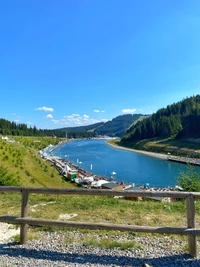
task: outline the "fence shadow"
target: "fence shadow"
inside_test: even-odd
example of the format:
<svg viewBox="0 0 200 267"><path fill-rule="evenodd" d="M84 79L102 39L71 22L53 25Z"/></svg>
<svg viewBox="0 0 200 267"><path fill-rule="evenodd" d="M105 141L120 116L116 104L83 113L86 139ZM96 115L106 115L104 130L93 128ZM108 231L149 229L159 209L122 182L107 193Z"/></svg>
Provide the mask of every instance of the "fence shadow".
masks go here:
<svg viewBox="0 0 200 267"><path fill-rule="evenodd" d="M65 264L71 266L78 264L95 264L99 266L101 264L104 266L123 266L136 267L144 266L144 264L148 264L153 267L170 266L178 266L180 267L193 266L197 267L200 266L200 260L192 258L187 254L180 254L169 256L160 257L154 258L144 258L135 256L133 251L133 257L128 256L108 255L104 254L100 255L93 253L88 253L88 249L85 254L81 253L65 252L49 250L43 250L35 248L35 249L18 246L16 242L14 243L0 244L0 257L5 256L12 258L19 258L23 261L25 258L30 259L36 263L40 261L42 265L41 260L48 261L48 264L52 264L52 266L59 266L59 264Z"/></svg>

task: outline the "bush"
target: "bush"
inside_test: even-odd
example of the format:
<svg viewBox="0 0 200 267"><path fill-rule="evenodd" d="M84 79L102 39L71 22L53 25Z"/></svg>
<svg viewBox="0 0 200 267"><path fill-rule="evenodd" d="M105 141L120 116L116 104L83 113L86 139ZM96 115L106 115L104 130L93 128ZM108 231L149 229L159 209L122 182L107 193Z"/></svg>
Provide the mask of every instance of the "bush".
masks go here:
<svg viewBox="0 0 200 267"><path fill-rule="evenodd" d="M200 192L200 178L198 174L192 170L192 167L189 167L189 170L186 172L181 172L180 176L177 179L177 184L184 190L182 191L193 192Z"/></svg>
<svg viewBox="0 0 200 267"><path fill-rule="evenodd" d="M18 186L18 182L17 181L13 176L14 175L9 174L7 171L7 169L1 166L0 167L0 186Z"/></svg>

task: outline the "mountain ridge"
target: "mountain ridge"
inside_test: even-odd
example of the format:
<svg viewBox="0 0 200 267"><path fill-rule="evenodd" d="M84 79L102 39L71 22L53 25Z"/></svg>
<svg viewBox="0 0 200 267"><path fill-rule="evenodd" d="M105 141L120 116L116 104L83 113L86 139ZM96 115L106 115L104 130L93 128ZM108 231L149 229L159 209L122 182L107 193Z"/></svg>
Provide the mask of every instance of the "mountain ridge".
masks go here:
<svg viewBox="0 0 200 267"><path fill-rule="evenodd" d="M60 131L68 133L74 132L77 133L90 131L96 135L107 135L113 137L122 137L128 129L138 121L150 115L136 114L123 114L125 115L120 115L106 122L102 122L85 126L71 127L67 127L56 129L56 131Z"/></svg>

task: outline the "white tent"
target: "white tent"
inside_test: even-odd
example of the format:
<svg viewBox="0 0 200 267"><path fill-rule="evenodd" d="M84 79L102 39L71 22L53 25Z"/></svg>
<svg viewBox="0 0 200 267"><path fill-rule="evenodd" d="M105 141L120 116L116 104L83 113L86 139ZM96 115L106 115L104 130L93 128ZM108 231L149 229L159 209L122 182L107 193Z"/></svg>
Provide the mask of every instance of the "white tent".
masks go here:
<svg viewBox="0 0 200 267"><path fill-rule="evenodd" d="M109 183L108 181L104 180L97 180L99 181L95 181L91 183L91 186L96 187L100 187L104 184Z"/></svg>
<svg viewBox="0 0 200 267"><path fill-rule="evenodd" d="M86 181L93 182L94 181L94 177L92 176L88 177L84 177L83 180Z"/></svg>

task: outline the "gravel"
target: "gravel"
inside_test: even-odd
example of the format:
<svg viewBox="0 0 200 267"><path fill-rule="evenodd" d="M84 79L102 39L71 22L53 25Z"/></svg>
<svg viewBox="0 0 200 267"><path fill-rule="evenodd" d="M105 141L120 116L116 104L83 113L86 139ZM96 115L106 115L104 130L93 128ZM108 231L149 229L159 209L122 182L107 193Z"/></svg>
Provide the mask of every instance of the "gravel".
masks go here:
<svg viewBox="0 0 200 267"><path fill-rule="evenodd" d="M160 237L124 234L114 235L110 234L109 238L119 242L135 241L139 246L130 249L122 250L118 248L111 249L105 248L100 248L95 246L91 247L86 246L85 240L92 234L88 232L84 233L76 230L77 231L61 232L47 232L41 231L36 234L40 236L35 240L29 241L23 246L13 242L5 242L0 245L0 266L6 267L11 266L26 266L30 267L34 266L51 267L65 266L84 267L88 266L95 267L111 266L128 267L135 266L140 267L144 266L149 267L169 267L193 266L197 267L200 266L200 260L191 258L183 249L187 246L187 241L173 237L167 236ZM98 231L93 238L100 239L104 236Z"/></svg>

